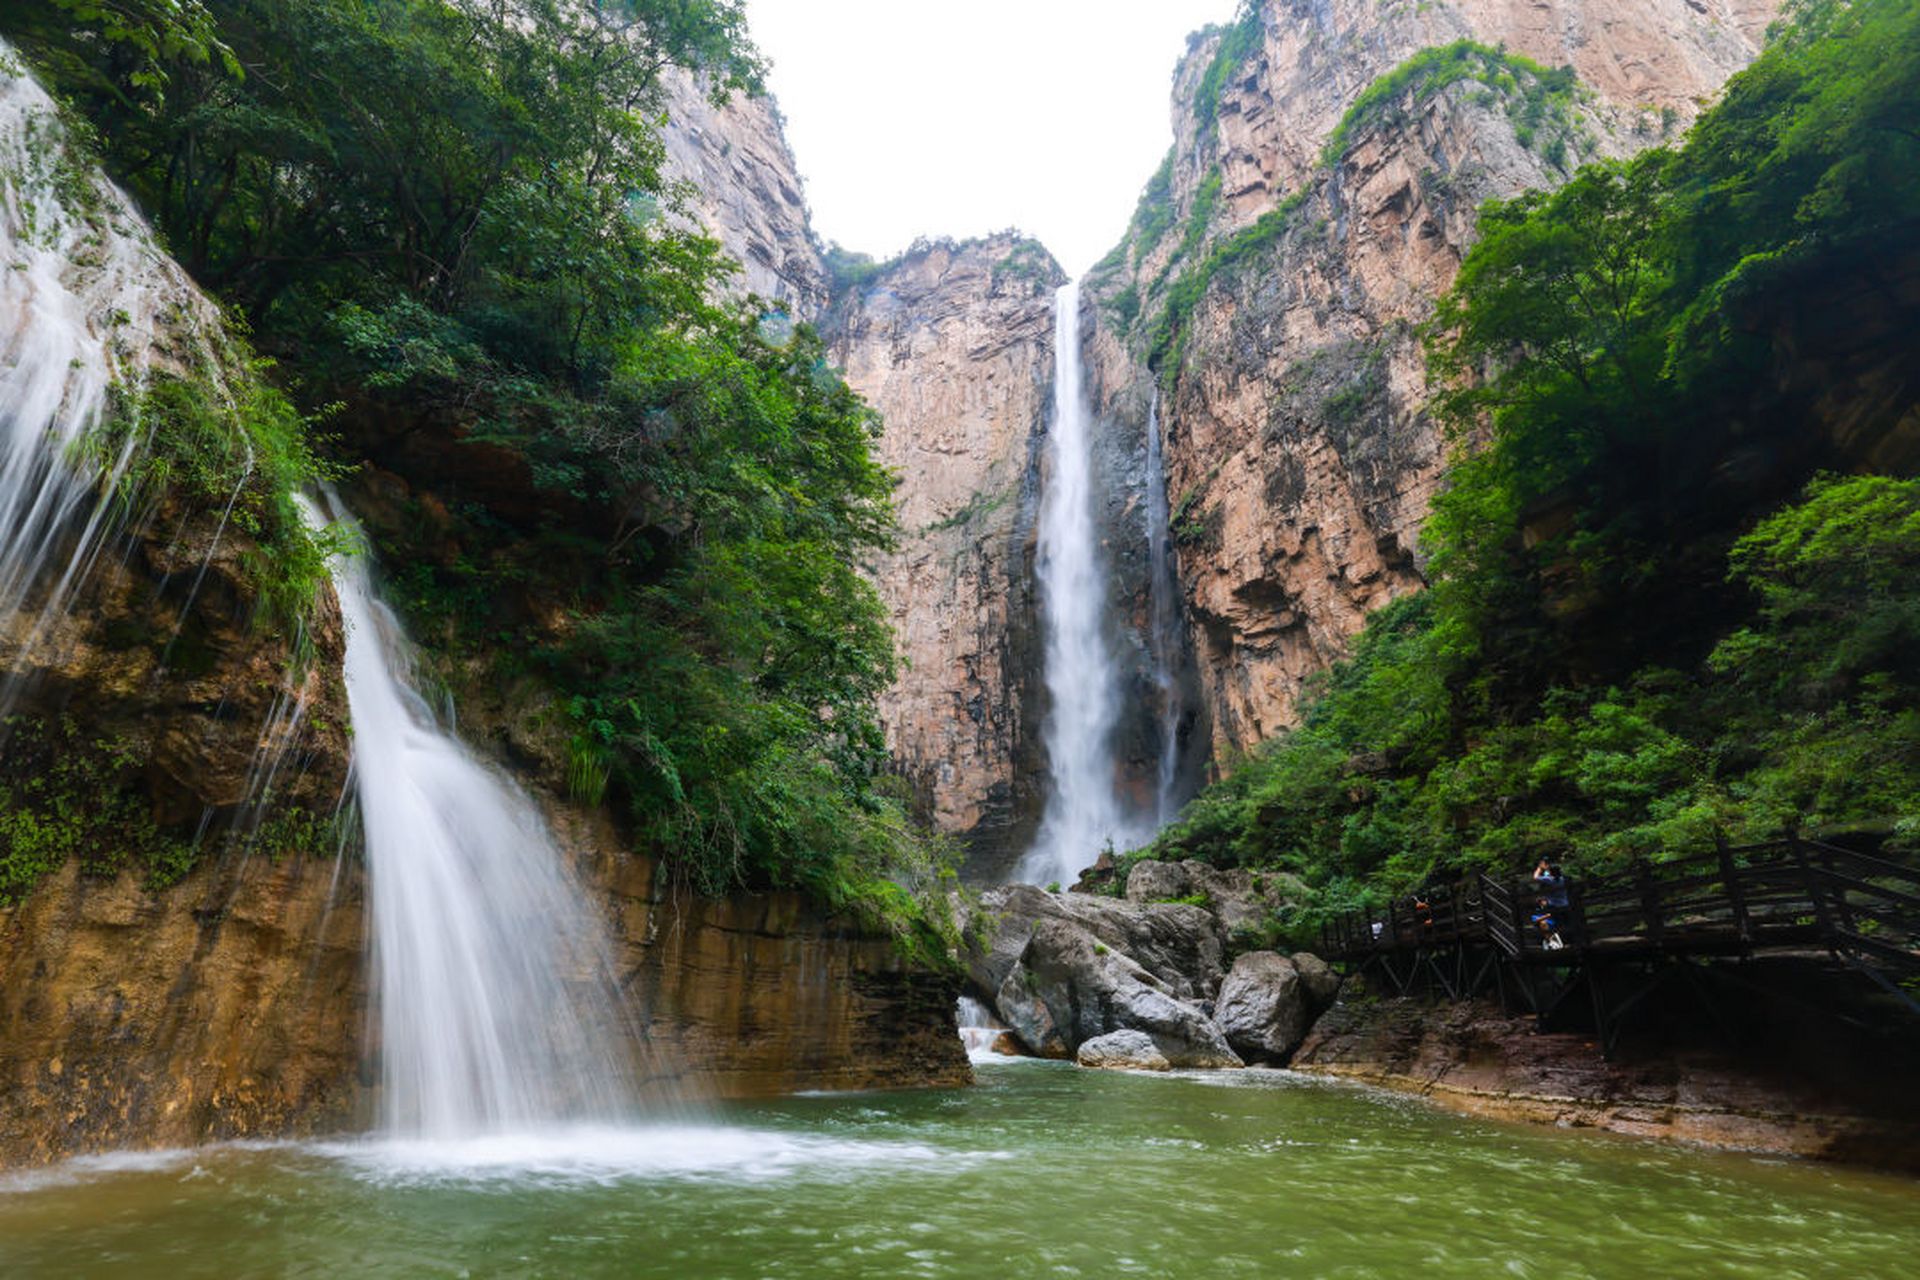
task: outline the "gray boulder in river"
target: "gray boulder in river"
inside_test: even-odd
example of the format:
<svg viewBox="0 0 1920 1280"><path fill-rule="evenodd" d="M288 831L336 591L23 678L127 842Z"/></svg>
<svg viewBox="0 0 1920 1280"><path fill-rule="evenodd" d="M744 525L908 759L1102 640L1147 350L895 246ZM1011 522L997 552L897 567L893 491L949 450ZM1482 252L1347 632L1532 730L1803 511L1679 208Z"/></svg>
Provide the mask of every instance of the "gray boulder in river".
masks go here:
<svg viewBox="0 0 1920 1280"><path fill-rule="evenodd" d="M1321 959L1304 953L1294 959L1267 950L1238 956L1220 989L1214 1012L1214 1019L1235 1051L1249 1062L1283 1063L1302 1041L1315 1016L1332 1002L1339 980Z"/></svg>
<svg viewBox="0 0 1920 1280"><path fill-rule="evenodd" d="M1047 1057L1075 1058L1085 1065L1149 1066L1155 1054L1173 1068L1241 1066L1243 1054L1262 1061L1283 1061L1299 1042L1315 1014L1333 1001L1340 979L1321 959L1304 953L1292 959L1268 951L1241 958L1231 976L1221 972L1226 932L1219 913L1193 904L1057 894L1019 884L985 892L964 921L969 977L1027 1051ZM1139 864L1149 869L1140 890L1200 882L1181 864ZM1135 1032L1151 1043L1153 1054L1143 1054L1138 1039L1110 1040L1116 1032Z"/></svg>
<svg viewBox="0 0 1920 1280"><path fill-rule="evenodd" d="M1154 976L1171 994L1180 999L1199 1000L1212 997L1224 973L1224 938L1218 918L1202 907L1174 903L1146 904L1081 894L1052 894L1032 885L1011 885L987 891L981 898L969 928L969 974L982 992L996 992L1025 949L1039 920L1061 920L1085 931L1110 948L1120 951Z"/></svg>
<svg viewBox="0 0 1920 1280"><path fill-rule="evenodd" d="M1034 924L1027 944L995 993L998 1011L1017 1037L1043 1056L1070 1057L1086 1042L1120 1029L1146 1033L1172 1067L1242 1066L1221 1032L1198 1006L1181 999L1145 968L1071 921L1045 917Z"/></svg>
<svg viewBox="0 0 1920 1280"><path fill-rule="evenodd" d="M1081 1067L1162 1071L1170 1069L1172 1065L1160 1051L1153 1039L1145 1033L1132 1030L1109 1032L1080 1045L1076 1060Z"/></svg>

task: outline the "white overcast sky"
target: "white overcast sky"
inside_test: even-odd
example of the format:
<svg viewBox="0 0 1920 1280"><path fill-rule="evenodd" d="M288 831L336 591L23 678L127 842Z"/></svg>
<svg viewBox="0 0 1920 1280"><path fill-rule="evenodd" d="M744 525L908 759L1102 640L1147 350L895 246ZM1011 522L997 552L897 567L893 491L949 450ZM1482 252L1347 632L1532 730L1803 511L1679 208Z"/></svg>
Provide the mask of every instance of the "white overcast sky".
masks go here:
<svg viewBox="0 0 1920 1280"><path fill-rule="evenodd" d="M1042 239L1071 274L1080 274L1120 239L1141 188L1172 141L1168 102L1173 67L1191 30L1231 19L1236 0L747 0L753 36L773 64L770 85L783 112L819 234L852 249L889 257L920 235L966 237L1015 226Z"/></svg>

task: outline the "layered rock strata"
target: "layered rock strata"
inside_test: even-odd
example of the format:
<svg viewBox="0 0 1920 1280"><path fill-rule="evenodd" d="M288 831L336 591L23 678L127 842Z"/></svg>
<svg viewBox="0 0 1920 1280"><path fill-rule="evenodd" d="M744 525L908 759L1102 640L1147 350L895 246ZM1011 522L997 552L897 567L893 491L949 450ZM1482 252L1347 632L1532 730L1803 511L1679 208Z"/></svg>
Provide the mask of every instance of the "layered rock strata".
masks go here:
<svg viewBox="0 0 1920 1280"><path fill-rule="evenodd" d="M1157 381L1181 577L1215 748L1242 750L1292 723L1303 681L1339 657L1369 611L1423 583L1416 535L1444 465L1445 445L1424 407L1428 393L1416 328L1449 282L1474 234L1474 212L1483 199L1561 183L1581 161L1673 139L1733 72L1755 57L1776 0L1728 0L1704 5L1493 1L1381 7L1356 0L1265 0L1247 28L1198 35L1174 76L1174 147L1124 242L1088 282L1101 325L1087 347L1098 404L1113 418L1139 419ZM1419 52L1466 39L1573 72L1580 87L1555 106L1525 66L1441 86L1415 75L1349 124L1337 156L1322 153L1362 91ZM1158 333L1173 290L1184 282L1191 296ZM1208 259L1239 234L1230 262Z"/></svg>
<svg viewBox="0 0 1920 1280"><path fill-rule="evenodd" d="M703 79L674 67L665 71L667 123L661 134L666 153L665 171L679 186L688 214L741 265L730 286L733 292L784 305L795 319L812 322L825 311L832 284L810 224L804 190L773 99L733 93L716 104L710 85Z"/></svg>
<svg viewBox="0 0 1920 1280"><path fill-rule="evenodd" d="M1755 1008L1727 999L1712 1019L1697 1008L1682 1010L1675 1021L1633 1033L1611 1061L1588 1032L1540 1032L1532 1015L1509 1013L1488 1001L1432 1004L1412 999L1344 999L1318 1021L1290 1063L1295 1070L1350 1079L1421 1096L1438 1105L1470 1115L1864 1164L1920 1172L1920 1110L1908 1086L1920 1047L1879 1032L1865 1035L1817 1014L1819 1006L1775 999ZM1738 1052L1717 1038L1728 1023L1746 1022L1747 1042Z"/></svg>
<svg viewBox="0 0 1920 1280"><path fill-rule="evenodd" d="M902 531L898 548L875 564L875 577L896 629L905 669L879 705L895 760L935 825L969 840L973 879L995 880L1021 851L1037 815L1040 777L1040 653L1032 563L1042 449L1053 385L1053 291L1064 277L1045 249L1015 233L962 243L926 242L844 288L824 326L833 360L884 421L877 454L900 477L895 499Z"/></svg>
<svg viewBox="0 0 1920 1280"><path fill-rule="evenodd" d="M173 888L150 892L135 872L94 879L71 862L16 908L0 908L0 1165L42 1162L86 1151L342 1132L365 1128L376 1116L380 1070L366 949L366 875L356 860L264 852L203 867ZM616 924L615 963L638 1033L630 1042L644 1096L652 1100L763 1096L796 1091L965 1084L972 1077L952 1024L957 981L910 968L890 940L828 917L794 894L675 898L643 859L594 855L589 881Z"/></svg>

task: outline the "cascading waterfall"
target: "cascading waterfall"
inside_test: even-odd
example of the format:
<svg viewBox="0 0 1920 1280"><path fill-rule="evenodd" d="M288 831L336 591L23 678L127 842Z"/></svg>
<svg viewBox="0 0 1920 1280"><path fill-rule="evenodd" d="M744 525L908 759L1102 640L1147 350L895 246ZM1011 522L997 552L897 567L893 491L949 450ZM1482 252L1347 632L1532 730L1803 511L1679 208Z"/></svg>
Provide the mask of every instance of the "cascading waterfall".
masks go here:
<svg viewBox="0 0 1920 1280"><path fill-rule="evenodd" d="M32 650L117 530L111 492L141 445L131 432L115 457L90 456L82 449L107 409L111 388L143 381L163 330L171 339L198 335L212 320L211 311L154 244L150 233L117 187L82 168L84 161L70 152L52 101L29 75L0 75L0 334L0 623L11 646ZM18 60L10 45L0 40L0 63Z"/></svg>
<svg viewBox="0 0 1920 1280"><path fill-rule="evenodd" d="M1150 632L1148 637L1155 685L1159 698L1159 735L1155 798L1155 825L1164 826L1174 818L1178 805L1179 728L1183 713L1182 692L1176 666L1180 652L1180 590L1172 548L1171 517L1158 415L1159 392L1156 386L1150 405L1147 426L1146 476L1149 559Z"/></svg>
<svg viewBox="0 0 1920 1280"><path fill-rule="evenodd" d="M354 733L353 775L366 839L383 1074L382 1125L390 1136L444 1140L528 1132L574 1122L615 1120L631 1109L632 1082L622 1041L629 1033L612 976L605 928L530 800L441 727L411 682L410 649L394 614L374 593L365 556L336 558L332 573L348 631L344 671ZM334 499L303 505L311 521L353 527Z"/></svg>
<svg viewBox="0 0 1920 1280"><path fill-rule="evenodd" d="M1019 865L1018 878L1039 883L1071 882L1079 870L1092 864L1106 844L1124 845L1132 835L1116 789L1113 738L1121 704L1121 677L1107 634L1107 586L1094 509L1091 429L1081 364L1078 283L1062 286L1056 294L1054 415L1049 442L1049 474L1039 518L1037 571L1045 630L1045 682L1051 702L1043 732L1048 753L1051 786L1036 842Z"/></svg>
<svg viewBox="0 0 1920 1280"><path fill-rule="evenodd" d="M999 1056L992 1046L1007 1029L992 1013L983 1002L968 996L960 996L957 1003L956 1018L960 1037L971 1062L992 1061Z"/></svg>

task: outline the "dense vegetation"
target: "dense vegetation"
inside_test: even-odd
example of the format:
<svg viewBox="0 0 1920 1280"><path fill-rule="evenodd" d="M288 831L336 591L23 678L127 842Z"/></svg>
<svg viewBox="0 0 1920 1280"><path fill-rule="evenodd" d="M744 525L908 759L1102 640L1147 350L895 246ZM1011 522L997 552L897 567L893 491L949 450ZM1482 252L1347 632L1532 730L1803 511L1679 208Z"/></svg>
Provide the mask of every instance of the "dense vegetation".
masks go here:
<svg viewBox="0 0 1920 1280"><path fill-rule="evenodd" d="M1347 660L1311 692L1300 728L1267 744L1194 802L1150 853L1295 871L1316 891L1294 923L1477 867L1511 871L1546 852L1585 872L1696 849L1716 835L1769 836L1787 825L1852 830L1910 848L1920 837L1920 481L1886 476L1820 474L1868 451L1837 442L1823 340L1881 370L1915 367L1920 338L1910 314L1861 305L1920 267L1920 10L1897 0L1812 0L1678 148L1583 169L1563 189L1487 206L1475 247L1440 309L1429 350L1458 455L1424 532L1432 589L1377 613Z"/></svg>
<svg viewBox="0 0 1920 1280"><path fill-rule="evenodd" d="M1217 120L1221 97L1228 82L1260 47L1264 31L1260 0L1242 0L1234 21L1220 31L1218 45L1196 89L1194 107L1198 130L1204 136Z"/></svg>
<svg viewBox="0 0 1920 1280"><path fill-rule="evenodd" d="M1359 133L1379 126L1409 106L1418 106L1452 85L1470 81L1483 85L1491 99L1499 101L1514 121L1516 137L1524 147L1539 144L1553 164L1564 165L1570 143L1582 142L1573 110L1581 90L1572 67L1547 68L1530 59L1467 39L1421 51L1369 84L1346 111L1329 136L1322 153L1323 162L1331 166L1343 159Z"/></svg>
<svg viewBox="0 0 1920 1280"><path fill-rule="evenodd" d="M939 860L886 793L873 697L893 673L892 636L859 564L893 537L889 477L870 455L874 416L826 367L819 338L779 316L714 301L732 265L673 217L657 128L669 66L697 69L719 93L756 87L761 70L737 0L118 0L22 0L0 23L71 108L182 263L242 318L301 411L330 411L320 455L361 470L367 515L403 606L431 648L469 660L448 669L544 684L566 773L579 797L618 806L637 842L707 891L744 883L801 885L831 903L911 916L899 885L932 880ZM156 456L191 461L213 408L193 387L166 385ZM229 405L299 458L314 444L305 419L279 403ZM160 477L203 488L218 481L174 468Z"/></svg>

